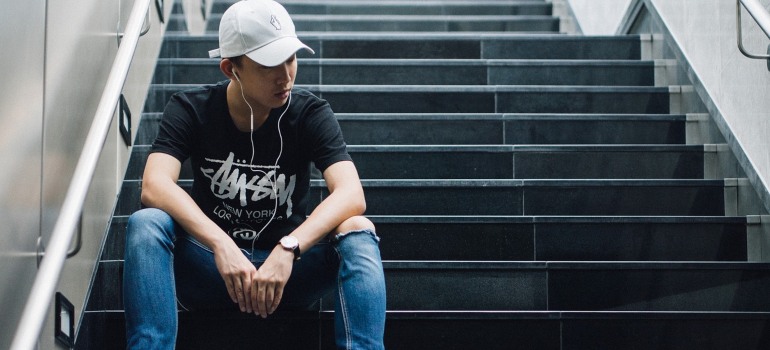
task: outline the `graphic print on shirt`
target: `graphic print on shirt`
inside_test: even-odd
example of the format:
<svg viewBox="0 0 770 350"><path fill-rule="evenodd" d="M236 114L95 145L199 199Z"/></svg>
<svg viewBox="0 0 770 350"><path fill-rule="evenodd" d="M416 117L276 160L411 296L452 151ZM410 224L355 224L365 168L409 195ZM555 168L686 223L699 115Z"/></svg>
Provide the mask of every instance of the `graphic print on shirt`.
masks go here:
<svg viewBox="0 0 770 350"><path fill-rule="evenodd" d="M228 234L237 239L252 240L258 238L257 234L273 216L275 220L289 218L292 214L293 203L291 198L296 185L296 174L290 175L287 184L287 174L279 173L280 166L268 165L250 165L244 160L235 160L235 154L230 152L226 160L204 158L212 168L201 166L200 171L211 180L209 188L213 195L223 200L220 205L214 207L214 216L229 222L235 227ZM276 199L279 211L285 206L285 213L274 213ZM254 205L261 200L265 200L259 207Z"/></svg>

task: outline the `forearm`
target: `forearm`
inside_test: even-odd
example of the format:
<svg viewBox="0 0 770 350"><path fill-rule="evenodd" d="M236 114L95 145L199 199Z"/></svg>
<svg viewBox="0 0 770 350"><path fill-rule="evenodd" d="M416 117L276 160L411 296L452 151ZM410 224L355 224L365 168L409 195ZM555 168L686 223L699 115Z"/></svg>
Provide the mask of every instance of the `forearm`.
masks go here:
<svg viewBox="0 0 770 350"><path fill-rule="evenodd" d="M146 178L143 183L141 200L144 205L163 210L176 220L182 227L187 232L200 242L213 250L227 241L231 241L224 231L210 219L203 212L188 193L173 181L167 180L150 179Z"/></svg>
<svg viewBox="0 0 770 350"><path fill-rule="evenodd" d="M349 218L363 214L366 209L366 204L363 190L356 170L352 162L340 162L332 165L324 174L330 194L316 207L305 221L292 234L300 241L300 251L304 252L334 230L342 223Z"/></svg>

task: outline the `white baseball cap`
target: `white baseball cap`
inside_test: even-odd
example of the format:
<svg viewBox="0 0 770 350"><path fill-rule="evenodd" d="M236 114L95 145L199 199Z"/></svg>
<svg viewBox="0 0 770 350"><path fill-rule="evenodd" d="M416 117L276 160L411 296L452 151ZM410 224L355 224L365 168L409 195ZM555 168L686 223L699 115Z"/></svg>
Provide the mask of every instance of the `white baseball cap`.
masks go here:
<svg viewBox="0 0 770 350"><path fill-rule="evenodd" d="M222 16L219 28L219 48L208 52L211 59L216 57L229 58L245 55L262 66L272 67L283 63L299 50L303 48L312 54L316 53L297 38L294 24L285 8L277 2L270 0L245 0L237 2L228 8Z"/></svg>

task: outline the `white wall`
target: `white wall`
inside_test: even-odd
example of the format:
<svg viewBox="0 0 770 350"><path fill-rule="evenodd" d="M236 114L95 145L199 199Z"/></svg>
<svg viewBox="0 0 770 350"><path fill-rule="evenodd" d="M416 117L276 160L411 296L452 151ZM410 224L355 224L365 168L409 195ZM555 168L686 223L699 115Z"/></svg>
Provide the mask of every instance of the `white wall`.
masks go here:
<svg viewBox="0 0 770 350"><path fill-rule="evenodd" d="M627 8L632 0L567 0L571 7L580 27L585 35L614 35Z"/></svg>
<svg viewBox="0 0 770 350"><path fill-rule="evenodd" d="M770 205L770 197L766 190L770 185L770 74L767 61L746 58L738 50L736 40L736 0L567 0L584 34L612 34L622 27L628 27L628 23L620 23L627 10L641 3L660 16L675 45L682 53L690 68L688 72L730 146L737 150L738 158L754 187L759 189L759 194L766 208ZM748 51L757 54L766 54L770 41L754 22L747 12L743 9L744 44ZM770 9L770 0L760 0L766 9Z"/></svg>
<svg viewBox="0 0 770 350"><path fill-rule="evenodd" d="M770 185L770 75L766 61L746 58L738 50L736 40L736 2L724 0L649 0L656 10L687 59L706 92L713 102L712 114L723 120L723 124L734 136L733 144L740 146L756 172L756 178L749 174L751 182L766 188ZM751 53L764 54L770 41L744 10L744 45ZM765 8L769 8L770 0L761 0Z"/></svg>

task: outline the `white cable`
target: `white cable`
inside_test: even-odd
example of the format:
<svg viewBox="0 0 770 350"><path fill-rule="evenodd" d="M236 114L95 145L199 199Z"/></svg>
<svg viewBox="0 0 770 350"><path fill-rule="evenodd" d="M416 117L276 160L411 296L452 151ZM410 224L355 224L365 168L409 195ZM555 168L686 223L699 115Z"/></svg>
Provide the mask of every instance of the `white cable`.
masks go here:
<svg viewBox="0 0 770 350"><path fill-rule="evenodd" d="M277 193L277 175L278 164L283 151L283 141L282 132L280 128L280 123L283 117L290 107L292 95L291 91L290 91L286 107L279 117L277 123L277 130L280 142L279 152L274 163L273 169L275 181L269 178L266 172L259 170L255 171L261 172L271 182L272 193L275 198L273 212L270 218L267 222L254 237L252 241L252 257L256 242L267 227L274 219L277 212L279 195ZM237 74L233 73L240 86L240 90L242 98L249 108L250 112L250 140L252 155L248 166L252 169L254 168L253 161L255 154L255 149L253 137L254 127L254 120L253 109L245 97L242 84Z"/></svg>
<svg viewBox="0 0 770 350"><path fill-rule="evenodd" d="M275 197L273 213L268 221L256 235L253 240L251 249L253 254L256 242L263 232L267 227L274 219L276 215L278 206L279 196L277 192L277 173L278 165L283 149L283 143L282 132L280 128L280 123L283 117L289 108L291 103L291 97L292 95L290 90L289 97L286 107L279 117L277 123L277 129L279 137L280 143L279 153L276 158L273 168L273 176L276 181L272 181L269 177L268 180L270 181L272 188L272 192ZM253 139L252 142L253 145Z"/></svg>

